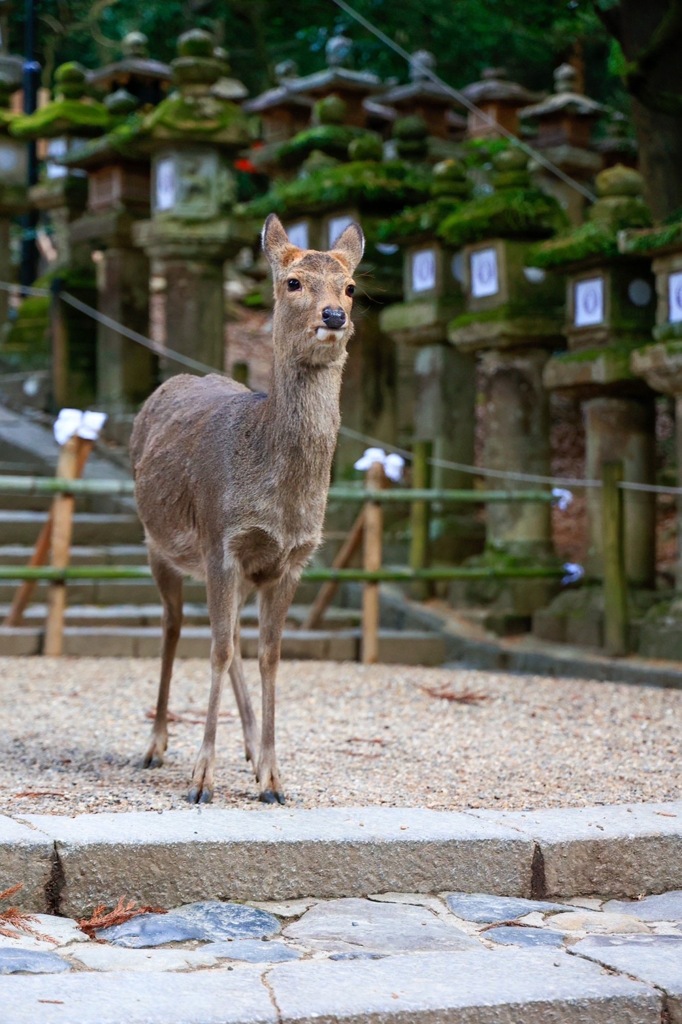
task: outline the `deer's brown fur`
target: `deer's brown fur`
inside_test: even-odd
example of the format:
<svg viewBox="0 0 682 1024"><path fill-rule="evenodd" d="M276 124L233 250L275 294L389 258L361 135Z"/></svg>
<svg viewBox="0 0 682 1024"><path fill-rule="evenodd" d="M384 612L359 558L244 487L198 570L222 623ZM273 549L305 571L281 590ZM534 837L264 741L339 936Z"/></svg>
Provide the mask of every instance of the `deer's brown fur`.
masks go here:
<svg viewBox="0 0 682 1024"><path fill-rule="evenodd" d="M182 581L184 573L205 579L212 636L211 661L212 680L204 737L192 777L189 801L204 802L213 798L215 738L222 686L229 672L242 721L246 755L254 766L263 802L284 801L274 750L275 681L285 618L305 563L321 539L331 467L339 424L339 397L347 342L351 336L352 274L362 255L364 240L358 224L348 226L328 253L300 249L290 243L278 218L271 214L263 229L263 247L273 271L275 302L273 317L273 371L269 395L257 394L227 377L178 375L168 380L148 399L136 419L131 440L137 503L147 539L150 563L164 606L161 676L155 723L144 765L161 765L167 744L167 706L172 667L182 622ZM262 687L262 735L261 739L245 683L239 647L239 618L242 605L253 588L258 589L260 609L259 662Z"/></svg>

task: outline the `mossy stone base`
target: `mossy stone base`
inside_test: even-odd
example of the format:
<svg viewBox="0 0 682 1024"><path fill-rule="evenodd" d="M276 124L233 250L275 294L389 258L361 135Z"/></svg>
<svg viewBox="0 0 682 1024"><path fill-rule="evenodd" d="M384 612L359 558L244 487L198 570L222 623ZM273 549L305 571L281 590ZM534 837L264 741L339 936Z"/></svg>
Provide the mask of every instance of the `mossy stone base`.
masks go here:
<svg viewBox="0 0 682 1024"><path fill-rule="evenodd" d="M416 301L391 304L383 309L380 314L380 322L382 330L389 334L398 342L413 345L424 345L442 342L446 336L448 323L457 312L457 303L444 301L443 299L432 298Z"/></svg>
<svg viewBox="0 0 682 1024"><path fill-rule="evenodd" d="M470 352L487 349L510 349L534 347L560 347L563 343L563 336L560 332L557 319L540 316L509 316L509 308L502 308L488 313L477 313L467 314L452 321L448 328L448 338L460 350Z"/></svg>
<svg viewBox="0 0 682 1024"><path fill-rule="evenodd" d="M638 653L645 657L682 661L682 596L678 595L673 599L656 604L645 614L639 629Z"/></svg>
<svg viewBox="0 0 682 1024"><path fill-rule="evenodd" d="M668 342L646 346L637 350L633 353L631 363L634 373L643 378L657 391L677 396L682 394L682 341L669 341ZM682 327L682 324L671 326Z"/></svg>
<svg viewBox="0 0 682 1024"><path fill-rule="evenodd" d="M546 364L543 375L543 383L548 390L570 390L586 397L592 393L596 394L628 392L643 390L631 368L631 358L634 350L633 346L614 346L609 348L583 349L576 352L566 352L551 357Z"/></svg>
<svg viewBox="0 0 682 1024"><path fill-rule="evenodd" d="M556 597L548 607L536 611L533 615L533 634L538 638L557 643L564 643L599 650L604 647L604 600L602 587L596 583L565 590ZM628 649L635 650L640 646L640 632L648 611L656 601L658 596L653 590L629 589L628 594Z"/></svg>
<svg viewBox="0 0 682 1024"><path fill-rule="evenodd" d="M497 579L457 580L451 583L448 592L448 601L455 607L481 607L489 609L491 624L496 616L502 632L507 630L505 623L509 616L515 619L519 617L526 618L530 627L530 618L536 610L545 607L557 592L560 585L558 579L544 577L515 579L511 577ZM488 549L481 554L467 559L464 567L495 569L508 571L513 569L546 568L557 563L548 557L546 549L542 550L536 545L528 545L524 550L518 545L513 552Z"/></svg>

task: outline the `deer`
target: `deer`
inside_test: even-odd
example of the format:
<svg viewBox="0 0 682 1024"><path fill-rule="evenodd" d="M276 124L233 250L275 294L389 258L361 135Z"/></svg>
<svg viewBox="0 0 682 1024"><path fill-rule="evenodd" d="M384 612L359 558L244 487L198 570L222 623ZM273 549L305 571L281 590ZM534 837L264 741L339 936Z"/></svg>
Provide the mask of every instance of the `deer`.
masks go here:
<svg viewBox="0 0 682 1024"><path fill-rule="evenodd" d="M358 223L349 223L326 253L292 245L277 215L269 214L261 231L262 248L272 270L274 297L272 321L273 360L269 393L258 393L222 374L172 376L150 395L135 418L130 444L137 507L144 529L150 567L162 601L161 669L155 719L143 767L162 766L168 742L168 705L172 670L183 618L183 578L188 575L205 581L211 637L211 682L203 737L186 799L195 805L213 800L216 732L222 691L229 674L242 726L245 754L255 773L260 802L285 804L275 751L275 695L283 629L304 566L321 542L328 490L340 421L340 392L348 343L354 332L351 314L355 284L352 276L364 253L364 235ZM243 604L257 591L259 618L258 655L262 705L260 732L246 684L240 649L240 616Z"/></svg>

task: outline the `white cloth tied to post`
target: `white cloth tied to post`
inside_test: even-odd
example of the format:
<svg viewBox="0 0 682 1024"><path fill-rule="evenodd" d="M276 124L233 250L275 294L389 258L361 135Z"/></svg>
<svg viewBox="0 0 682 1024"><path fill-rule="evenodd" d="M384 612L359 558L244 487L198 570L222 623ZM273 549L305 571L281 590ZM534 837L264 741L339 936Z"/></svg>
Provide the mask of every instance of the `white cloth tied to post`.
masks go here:
<svg viewBox="0 0 682 1024"><path fill-rule="evenodd" d="M400 455L393 453L387 454L382 448L367 448L361 457L354 464L354 468L361 471L367 471L373 463L379 463L383 466L386 476L391 480L397 483L402 479L405 461Z"/></svg>
<svg viewBox="0 0 682 1024"><path fill-rule="evenodd" d="M560 511L564 511L569 507L573 500L573 495L571 491L564 488L556 487L552 489L552 497L557 507Z"/></svg>
<svg viewBox="0 0 682 1024"><path fill-rule="evenodd" d="M97 439L107 419L107 414L94 411L84 411L70 408L66 408L61 410L54 424L53 431L57 442L61 447L74 435L84 439L93 440Z"/></svg>

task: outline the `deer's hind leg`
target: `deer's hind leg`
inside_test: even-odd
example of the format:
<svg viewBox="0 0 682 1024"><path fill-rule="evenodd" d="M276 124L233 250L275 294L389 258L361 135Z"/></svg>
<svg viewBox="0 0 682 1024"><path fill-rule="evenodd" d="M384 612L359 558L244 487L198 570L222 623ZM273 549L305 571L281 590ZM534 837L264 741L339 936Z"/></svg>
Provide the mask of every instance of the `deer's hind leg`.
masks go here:
<svg viewBox="0 0 682 1024"><path fill-rule="evenodd" d="M183 576L157 553L150 545L149 556L151 570L158 587L163 605L161 670L155 717L150 744L143 760L143 768L159 767L163 762L168 740L168 727L167 720L169 692L174 660L182 626L183 606Z"/></svg>
<svg viewBox="0 0 682 1024"><path fill-rule="evenodd" d="M233 659L229 669L229 673L240 716L244 738L246 760L250 761L255 771L257 763L259 744L259 730L244 675L240 646L240 623L238 614L235 622Z"/></svg>

